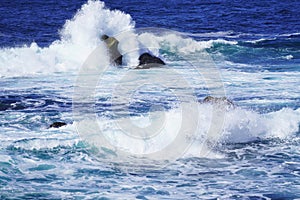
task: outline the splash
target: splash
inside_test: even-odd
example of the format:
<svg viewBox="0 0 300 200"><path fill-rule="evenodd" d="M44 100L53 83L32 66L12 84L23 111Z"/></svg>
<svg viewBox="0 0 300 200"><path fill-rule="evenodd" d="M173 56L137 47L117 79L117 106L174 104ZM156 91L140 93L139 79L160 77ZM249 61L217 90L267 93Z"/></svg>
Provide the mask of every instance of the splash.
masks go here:
<svg viewBox="0 0 300 200"><path fill-rule="evenodd" d="M114 35L118 33L126 31L130 34L134 27L134 23L129 15L117 10L110 10L106 8L104 3L100 1L88 1L76 14L73 19L67 20L64 26L60 32L61 38L53 42L49 47L41 48L35 43L21 47L16 47L0 49L0 76L4 77L11 76L23 76L39 74L48 74L56 72L72 72L76 70L80 67L91 52L97 47L105 49L104 43L99 40L102 34ZM100 55L104 61L109 59L107 55ZM127 58L127 62L130 62L130 58Z"/></svg>
<svg viewBox="0 0 300 200"><path fill-rule="evenodd" d="M182 127L191 127L191 124L198 124L193 133L189 131L185 131L185 140L180 141L183 143L189 143L189 145L183 144L179 144L176 146L187 145L183 152L178 152L178 158L183 157L201 157L216 158L222 156L214 150L214 144L222 144L247 143L260 140L275 139L292 139L296 137L299 132L300 118L300 109L295 110L287 108L265 114L260 114L254 111L248 110L238 107L232 108L216 107L210 104L200 104L196 105L188 103L183 103L187 106L191 106L191 109L198 105L199 113L198 118L192 117L183 121L181 108L175 108L165 111L157 111L153 113L149 113L133 117L130 119L135 126L142 128L149 126L149 123L153 123L153 116L164 116L164 121L157 134L153 137L149 138L141 136L139 137L131 137L129 133L124 132L124 129L120 129L120 118L114 119L110 119L103 117L98 117L97 122L87 119L83 119L76 122L72 125L72 129L79 124L83 127L87 127L84 131L93 138L92 144L101 149L103 143L97 141L97 135L102 134L110 144L116 148L118 152L124 151L133 155L142 155L150 153L162 151L175 140ZM225 120L212 119L219 115L212 115L213 111L220 112L225 112ZM217 130L214 126L221 126L220 132L215 132L211 130ZM223 124L214 124L218 121ZM147 128L145 128L145 133L146 135ZM164 155L166 159L168 155Z"/></svg>
<svg viewBox="0 0 300 200"><path fill-rule="evenodd" d="M60 39L53 42L47 47L39 47L37 43L33 42L32 44L19 47L4 48L0 50L0 77L34 76L40 74L51 74L57 72L77 72L87 58L97 47L102 49L103 54L99 55L104 63L109 60L104 43L100 40L101 35L105 34L116 37L119 41L119 50L124 56L124 65L130 67L137 66L139 55L146 51L150 51L158 57L160 49L170 52L187 54L203 50L210 47L215 43L236 44L236 42L231 42L220 39L205 41L197 41L181 33L177 34L168 32L158 35L154 34L152 29L148 32L143 32L135 28L135 23L130 15L118 10L111 10L105 7L104 2L91 0L82 6L71 20L67 20L60 32Z"/></svg>

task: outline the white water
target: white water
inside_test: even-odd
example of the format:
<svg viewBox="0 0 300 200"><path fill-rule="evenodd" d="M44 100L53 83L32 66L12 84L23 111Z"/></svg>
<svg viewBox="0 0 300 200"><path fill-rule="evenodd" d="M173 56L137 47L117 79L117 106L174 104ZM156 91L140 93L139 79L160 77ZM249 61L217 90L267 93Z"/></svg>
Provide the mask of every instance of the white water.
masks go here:
<svg viewBox="0 0 300 200"><path fill-rule="evenodd" d="M63 146L71 147L78 144L82 139L86 139L92 144L99 148L107 146L106 144L98 142L97 138L104 135L108 143L113 147L112 151L117 150L120 152L131 153L138 156L145 155L149 153L158 153L174 141L178 134L183 134L181 127L195 127L191 124L198 124L197 128L184 133L188 139L177 145L186 145L183 143L190 143L182 152L176 152L178 157L185 155L194 157L195 156L214 158L223 156L213 151L213 149L206 146L208 141L211 147L212 144L245 143L259 140L272 139L276 138L281 139L292 139L299 133L300 115L300 109L294 110L287 108L274 112L263 114L237 107L223 110L223 105L215 107L210 104L191 104L191 108L198 105L199 115L195 118L191 117L188 121L183 122L182 107L169 110L152 113L146 113L138 117L127 118L122 120L129 120L127 131L136 127L142 128L145 135L138 137L127 132L124 128L120 128L120 122L122 119L110 119L98 117L96 121L87 119L83 119L58 129L46 129L46 127L41 127L39 131L31 131L27 130L25 134L18 131L20 127L0 128L1 132L6 134L0 134L2 143L0 147L4 148L12 144L15 147L30 150L52 148ZM160 119L155 117L163 117L163 122L155 134L150 133L153 137L147 138L147 130L150 131L151 124ZM225 114L223 119L212 119L212 110ZM216 121L223 122L223 124L211 124ZM211 130L220 130L220 132L211 132ZM84 131L78 132L78 127ZM174 158L174 155L170 155L170 159ZM72 117L68 115L63 118ZM185 106L190 106L186 103Z"/></svg>
<svg viewBox="0 0 300 200"><path fill-rule="evenodd" d="M108 62L105 46L99 39L102 34L114 36L120 41L120 51L124 54L125 64L128 68L137 65L139 52L150 48L154 55L159 55L159 48L176 54L194 56L194 52L199 52L211 47L215 43L224 43L233 45L237 43L218 39L209 41L198 41L173 33L164 33L160 35L156 35L151 32L139 32L130 16L120 11L107 9L101 1L90 1L77 12L73 19L67 21L60 32L61 38L53 43L48 47L41 48L35 42L28 46L0 49L0 77L38 76L40 74L51 74L55 72L67 72L76 73L96 47L102 49L103 54L99 55L104 62ZM212 105L199 105L199 127L195 130L197 137L191 138L195 142L187 153L193 156L205 156L211 149L200 155L198 149L204 138L215 143L236 143L253 141L257 139L278 138L283 139L292 137L299 132L300 114L299 108L295 110L287 108L265 114L260 114L245 108L227 109L221 131L207 135L211 126L211 119ZM299 83L298 74L293 72L284 74L273 72L264 72L260 74L225 70L221 73L228 97L250 97L255 94L267 94L271 97L299 97L299 89L295 88ZM85 123L88 128L96 123L84 120L78 121L63 128L37 131L26 130L27 134L20 137L20 127L0 128L1 132L7 133L0 135L2 141L8 141L4 145L10 145L12 141L14 146L28 149L53 148L59 146L69 146L76 145L79 140L76 130L76 123ZM166 145L163 141L172 141L182 122L182 115L180 109L174 108L164 112L166 123L163 129L164 134L159 138L150 142L146 140L137 140L134 147L131 151L136 151L142 154L156 151ZM104 134L108 136L114 145L124 148L132 146L132 139L118 136L120 132L115 125L116 121L109 119L103 119L98 122L100 126L106 127ZM149 122L149 118L143 117L135 119L135 123L142 127ZM195 82L191 81L195 86L200 86L197 77ZM283 84L278 84L278 79L285 79ZM261 80L265 77L272 77L272 80ZM178 63L170 61L174 65ZM65 118L71 118L71 114ZM168 57L164 58L169 61Z"/></svg>
<svg viewBox="0 0 300 200"><path fill-rule="evenodd" d="M173 33L167 33L161 36L156 36L150 32L138 34L139 30L135 28L135 24L130 15L118 10L110 10L106 8L104 3L99 1L88 1L88 3L83 5L82 7L71 20L67 20L65 24L60 31L60 39L52 42L50 46L41 48L35 43L21 47L0 48L0 77L7 77L29 76L41 74L51 74L55 72L77 72L84 62L96 47L103 49L102 53L106 51L105 45L100 39L103 34L116 37L119 41L119 50L124 56L124 65L130 67L138 65L138 57L141 52L151 50L153 54L158 55L158 49L165 48L174 53L188 53L203 50L212 46L213 42L220 43L230 43L223 40L215 40L199 42L189 38L184 39L180 36ZM108 55L104 53L100 55L105 63L108 59ZM233 41L229 44L235 44Z"/></svg>

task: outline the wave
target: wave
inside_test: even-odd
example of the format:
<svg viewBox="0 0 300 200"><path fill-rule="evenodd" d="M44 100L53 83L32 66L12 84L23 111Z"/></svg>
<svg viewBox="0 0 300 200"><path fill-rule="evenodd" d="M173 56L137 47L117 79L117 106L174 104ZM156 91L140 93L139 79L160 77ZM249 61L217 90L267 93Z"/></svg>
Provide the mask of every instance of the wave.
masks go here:
<svg viewBox="0 0 300 200"><path fill-rule="evenodd" d="M292 34L288 34L272 35L273 36L267 35L263 36L253 40L247 40L243 42L242 42L239 44L250 46L256 48L279 48L284 49L288 48L290 49L299 50L299 45L300 33L290 33Z"/></svg>
<svg viewBox="0 0 300 200"><path fill-rule="evenodd" d="M159 55L159 49L170 51L177 53L188 53L196 51L200 51L210 47L215 43L223 43L236 44L236 42L231 42L221 39L205 41L197 41L191 38L185 36L189 34L175 34L175 32L167 32L163 35L157 35L151 32L156 29L150 29L150 32L143 32L135 27L135 23L130 15L118 10L108 10L103 2L90 0L82 6L71 20L67 20L60 32L60 39L53 42L47 47L40 47L34 41L32 44L19 47L4 48L0 49L0 77L7 77L29 76L41 74L51 74L57 72L76 72L96 47L102 49L103 54L99 55L104 63L109 60L104 43L100 39L101 35L105 34L116 37L120 41L119 48L124 57L125 65L130 67L138 65L138 57L141 52L146 49L150 49L154 54Z"/></svg>
<svg viewBox="0 0 300 200"><path fill-rule="evenodd" d="M214 158L222 156L214 150L214 144L223 145L239 143L247 143L261 140L278 139L292 139L299 136L300 114L300 109L294 109L286 108L273 112L262 114L249 110L237 107L224 110L222 107L215 107L210 104L200 104L191 106L190 104L184 102L190 108L195 108L192 106L198 106L199 116L195 118L188 116L188 120L183 120L183 116L181 108L175 108L165 111L158 111L139 116L133 116L130 120L133 126L141 128L146 131L156 117L163 117L163 122L155 134L151 131L152 137L146 137L134 135L130 135L120 124L121 119L111 119L100 117L95 121L87 118L83 118L59 129L46 129L41 132L28 133L31 137L17 138L11 133L2 135L4 141L16 140L12 143L10 142L6 143L16 148L31 150L38 149L51 149L65 146L69 148L80 146L81 139L85 140L91 145L99 148L102 154L115 154L123 151L130 152L135 155L144 154L162 151L172 142L176 142L176 147L187 146L181 152L174 149L175 156L198 157L205 157ZM98 143L100 135L104 135L108 143L117 148L111 149L106 148L107 143ZM224 112L224 119L212 119L214 111L219 112ZM194 127L195 122L198 128L189 130L193 132L180 132L182 127ZM175 140L178 134L184 134L184 139L179 142ZM75 130L79 130L80 140ZM221 124L212 124L217 121Z"/></svg>
<svg viewBox="0 0 300 200"><path fill-rule="evenodd" d="M88 1L76 14L73 19L67 20L64 26L60 32L60 39L55 41L48 47L41 48L35 42L28 46L0 49L0 76L23 76L43 73L64 72L68 72L76 70L80 67L91 52L97 47L104 49L104 45L100 40L101 34L105 33L113 35L122 31L126 30L130 31L134 27L134 23L129 15L119 11L111 11L106 8L103 2L97 1ZM101 55L104 61L108 59L106 55Z"/></svg>
<svg viewBox="0 0 300 200"><path fill-rule="evenodd" d="M156 55L166 56L166 60L172 54L193 55L206 49L216 54L221 53L227 61L222 63L228 66L237 68L256 67L253 63L243 65L244 61L238 59L248 56L243 56L245 52L250 53L244 46L246 42L229 41L221 38L232 37L233 33L229 32L223 32L194 35L172 31L148 29L139 29L135 27L135 23L131 16L119 10L108 10L103 2L90 0L79 10L71 20L67 20L60 33L60 38L47 47L41 47L34 43L29 46L5 48L0 49L0 77L7 77L30 76L40 74L50 74L58 72L76 73L89 55L98 47L103 54L99 55L104 63L109 61L104 43L99 39L102 34L114 36L120 41L120 50L124 55L125 65L129 67L137 65L139 53L150 50ZM300 109L284 108L275 112L263 114L241 108L230 109L226 111L221 124L211 124L213 106L205 104L194 105L199 109L198 121L192 118L186 121L184 125L188 127L197 122L198 128L193 131L193 135L187 135L192 145L186 154L193 156L216 156L209 144L219 143L225 145L229 143L245 143L257 140L263 140L271 138L283 139L292 137L299 132L300 114ZM95 125L102 127L104 132L113 144L125 149L129 146L134 146L133 152L148 153L167 146L166 142L172 141L182 123L182 113L180 109L174 108L166 111L154 112L159 116L165 115L165 125L162 130L164 135L150 142L146 140L133 140L125 136L120 136L121 131L115 126L118 119L99 118L97 125L94 120L82 119L60 129L50 129L42 131L32 130L24 128L22 124L17 123L18 127L3 128L5 134L1 135L1 141L6 141L10 146L13 142L14 147L32 150L47 148L51 149L62 146L72 147L81 141L76 134L76 125L81 124L92 132ZM249 82L261 83L261 73L256 73L260 76L245 73L233 74L229 70L224 72L232 80L236 79L239 84L246 77L250 77L254 80ZM146 127L151 121L147 115L130 118L141 127ZM286 55L279 54L278 57L288 60L293 60L298 57L288 51ZM29 133L20 139L18 133L14 139L13 134L17 130L23 129ZM262 39L258 41L250 42L261 46L266 46L273 43L259 44L271 39ZM291 83L297 82L295 73L291 72L292 78L288 77ZM221 131L210 132L212 126L221 126ZM8 101L1 109L6 110L13 102ZM211 39L204 41L198 41L198 37L208 37ZM260 50L253 55L262 55L265 61L266 56ZM299 34L282 35L282 37L298 37ZM266 74L273 78L283 78L273 74ZM203 152L199 152L199 145L203 147ZM287 71L285 75L291 75ZM37 102L44 106L43 102ZM202 145L204 141L208 145ZM189 104L187 107L194 108ZM32 105L23 104L28 107ZM53 104L58 103L52 100ZM2 146L7 145L3 142Z"/></svg>

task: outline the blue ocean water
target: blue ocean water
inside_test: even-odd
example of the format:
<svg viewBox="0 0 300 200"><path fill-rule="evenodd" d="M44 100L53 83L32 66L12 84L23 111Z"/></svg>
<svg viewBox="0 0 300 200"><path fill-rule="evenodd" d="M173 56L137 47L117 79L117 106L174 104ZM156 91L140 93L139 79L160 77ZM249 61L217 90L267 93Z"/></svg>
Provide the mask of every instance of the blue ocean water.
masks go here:
<svg viewBox="0 0 300 200"><path fill-rule="evenodd" d="M0 199L300 199L300 193L300 106L300 44L299 1L232 1L222 0L185 2L181 0L161 1L39 1L11 1L1 0L0 6ZM109 60L104 43L99 39L102 34L114 35L119 41L119 47L124 57L123 67L106 66ZM162 68L145 70L132 70L132 66L137 66L139 52L147 49L164 60L168 65ZM225 96L234 103L235 107L228 107L222 103L217 105L203 103L203 99L209 95L220 97ZM55 121L63 121L69 125L56 129L47 127ZM93 51L101 65L93 65ZM104 135L109 144L101 142L98 135ZM153 157L146 159L140 157L153 153ZM154 156L164 158L156 160Z"/></svg>

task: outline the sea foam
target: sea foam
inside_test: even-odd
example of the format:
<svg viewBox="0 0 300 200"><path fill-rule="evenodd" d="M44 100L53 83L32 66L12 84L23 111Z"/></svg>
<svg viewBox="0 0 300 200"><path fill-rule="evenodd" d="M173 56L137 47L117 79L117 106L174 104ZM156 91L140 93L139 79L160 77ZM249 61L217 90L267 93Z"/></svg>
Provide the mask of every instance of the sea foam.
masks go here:
<svg viewBox="0 0 300 200"><path fill-rule="evenodd" d="M223 43L236 44L236 42L231 42L220 39L205 41L197 41L188 37L183 33L177 33L174 31L168 31L156 28L150 28L146 32L135 27L135 23L130 15L118 10L111 10L105 7L104 3L100 1L90 1L82 6L71 20L67 20L60 31L60 39L52 42L48 47L40 47L36 42L19 47L0 48L0 77L7 77L29 76L41 74L51 74L57 72L77 72L91 53L97 48L103 49L102 52L106 52L106 48L104 43L100 39L103 34L116 37L119 41L119 49L123 57L125 66L132 67L137 66L139 55L146 51L150 51L158 57L160 48L174 53L182 53L186 54L197 51L201 51L212 46L215 43ZM100 57L105 64L109 59L107 53L103 53ZM158 35L152 32L156 31L165 33Z"/></svg>

